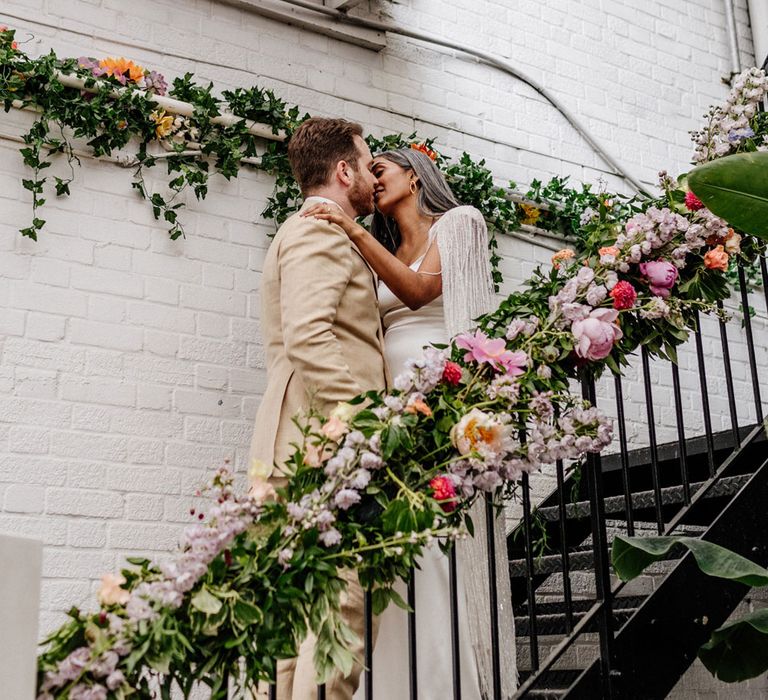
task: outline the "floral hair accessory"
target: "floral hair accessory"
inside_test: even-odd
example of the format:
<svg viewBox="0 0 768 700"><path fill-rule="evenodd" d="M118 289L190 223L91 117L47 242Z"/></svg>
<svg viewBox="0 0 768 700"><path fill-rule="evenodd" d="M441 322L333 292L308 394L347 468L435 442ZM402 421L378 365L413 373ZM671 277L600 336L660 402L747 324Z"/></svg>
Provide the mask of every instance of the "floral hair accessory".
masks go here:
<svg viewBox="0 0 768 700"><path fill-rule="evenodd" d="M431 149L424 143L412 143L410 147L414 150L422 152L435 162L437 158L437 152Z"/></svg>

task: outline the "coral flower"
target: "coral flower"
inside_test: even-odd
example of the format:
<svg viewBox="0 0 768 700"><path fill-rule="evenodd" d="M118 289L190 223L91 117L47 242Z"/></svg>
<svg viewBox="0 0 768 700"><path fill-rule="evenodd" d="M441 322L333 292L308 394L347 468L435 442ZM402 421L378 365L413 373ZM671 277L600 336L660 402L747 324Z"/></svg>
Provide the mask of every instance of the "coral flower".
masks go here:
<svg viewBox="0 0 768 700"><path fill-rule="evenodd" d="M410 402L409 403L404 410L405 413L413 413L411 414L420 413L427 417L432 417L432 411L425 401L421 399L417 399Z"/></svg>
<svg viewBox="0 0 768 700"><path fill-rule="evenodd" d="M425 143L412 143L410 147L414 150L420 151L426 155L434 161L437 159L437 153L433 150L428 147Z"/></svg>
<svg viewBox="0 0 768 700"><path fill-rule="evenodd" d="M474 335L465 334L457 337L455 342L456 346L467 351L464 356L464 362L474 361L480 364L487 363L499 372L503 368L508 375L516 376L524 373L528 358L524 351L510 351L506 349L505 341L500 338L491 339L484 333L478 329Z"/></svg>
<svg viewBox="0 0 768 700"><path fill-rule="evenodd" d="M609 295L613 300L614 309L621 310L629 309L633 307L637 298L637 292L629 282L622 280L617 283L610 292Z"/></svg>
<svg viewBox="0 0 768 700"><path fill-rule="evenodd" d="M685 197L685 204L687 208L691 211L697 211L704 208L704 203L691 191L687 191Z"/></svg>
<svg viewBox="0 0 768 700"><path fill-rule="evenodd" d="M433 496L439 503L444 512L449 513L456 509L457 503L455 486L452 480L447 476L437 476L430 481L430 486L433 492Z"/></svg>
<svg viewBox="0 0 768 700"><path fill-rule="evenodd" d="M704 264L707 269L726 271L729 263L729 255L725 251L723 245L719 245L707 252L704 257Z"/></svg>
<svg viewBox="0 0 768 700"><path fill-rule="evenodd" d="M600 256L609 255L616 257L620 254L620 249L615 246L606 246L600 248L598 252Z"/></svg>
<svg viewBox="0 0 768 700"><path fill-rule="evenodd" d="M477 408L473 408L456 423L451 430L450 436L453 444L462 455L467 455L473 452L493 453L498 455L503 449L508 429L493 416Z"/></svg>
<svg viewBox="0 0 768 700"><path fill-rule="evenodd" d="M554 254L551 259L552 264L556 269L560 269L560 263L566 260L571 259L575 257L575 252L571 249L566 248L559 251Z"/></svg>

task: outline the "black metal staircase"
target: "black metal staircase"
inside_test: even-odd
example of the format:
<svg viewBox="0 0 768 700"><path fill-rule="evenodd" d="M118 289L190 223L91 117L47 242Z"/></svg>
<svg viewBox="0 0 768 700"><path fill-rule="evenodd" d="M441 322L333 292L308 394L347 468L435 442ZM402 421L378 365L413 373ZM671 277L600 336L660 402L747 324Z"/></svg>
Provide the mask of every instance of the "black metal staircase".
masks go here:
<svg viewBox="0 0 768 700"><path fill-rule="evenodd" d="M584 468L599 469L603 492L599 505L603 520L594 518L595 502L588 479L567 479L526 518L537 518L539 538L546 536L547 552L532 558L524 540L525 522L509 537L509 553L521 677L520 698L665 698L696 657L697 651L715 629L722 625L750 589L741 584L726 584L701 573L689 553L672 550L668 561L658 564L653 590L648 590L649 579L621 584L614 576L602 597L595 582L605 555L595 551L593 532L595 524L603 531L607 547L616 534L685 534L721 544L763 565L768 565L768 518L764 517L768 494L768 443L761 425L695 439L658 446L653 461L648 448L613 456ZM679 467L681 452L685 458L682 471Z"/></svg>

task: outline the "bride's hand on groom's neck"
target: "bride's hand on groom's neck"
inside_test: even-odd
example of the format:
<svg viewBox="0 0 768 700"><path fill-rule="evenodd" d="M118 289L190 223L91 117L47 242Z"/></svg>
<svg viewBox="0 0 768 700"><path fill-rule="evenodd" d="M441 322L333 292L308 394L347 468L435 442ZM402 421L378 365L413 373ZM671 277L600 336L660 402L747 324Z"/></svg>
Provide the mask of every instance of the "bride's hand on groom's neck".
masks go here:
<svg viewBox="0 0 768 700"><path fill-rule="evenodd" d="M323 220L338 225L348 236L353 242L357 243L361 238L369 235L368 231L347 214L339 207L332 204L324 203L317 203L308 208L307 210L301 213L301 217L313 217L319 220Z"/></svg>

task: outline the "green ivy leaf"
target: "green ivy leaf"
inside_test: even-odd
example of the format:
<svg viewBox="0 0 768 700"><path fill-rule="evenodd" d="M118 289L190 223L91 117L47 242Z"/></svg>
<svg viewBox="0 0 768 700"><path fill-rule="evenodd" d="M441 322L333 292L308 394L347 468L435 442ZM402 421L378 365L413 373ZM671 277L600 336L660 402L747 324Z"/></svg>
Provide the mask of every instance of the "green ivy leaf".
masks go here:
<svg viewBox="0 0 768 700"><path fill-rule="evenodd" d="M210 615L218 613L222 606L222 602L211 593L206 587L203 587L191 598L190 605L196 609L208 615Z"/></svg>

